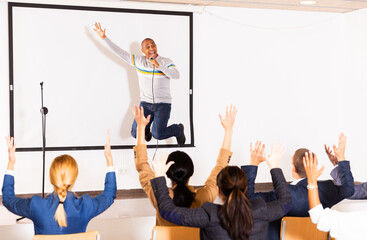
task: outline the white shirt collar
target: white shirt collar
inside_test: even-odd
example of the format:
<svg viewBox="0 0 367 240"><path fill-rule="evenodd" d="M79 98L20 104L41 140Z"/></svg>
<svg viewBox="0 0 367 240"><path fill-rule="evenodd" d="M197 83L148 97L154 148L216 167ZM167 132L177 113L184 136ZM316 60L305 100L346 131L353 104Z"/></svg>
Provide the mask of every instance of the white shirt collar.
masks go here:
<svg viewBox="0 0 367 240"><path fill-rule="evenodd" d="M306 178L302 178L297 180L296 180L290 183L292 185L296 185L297 184L304 179Z"/></svg>

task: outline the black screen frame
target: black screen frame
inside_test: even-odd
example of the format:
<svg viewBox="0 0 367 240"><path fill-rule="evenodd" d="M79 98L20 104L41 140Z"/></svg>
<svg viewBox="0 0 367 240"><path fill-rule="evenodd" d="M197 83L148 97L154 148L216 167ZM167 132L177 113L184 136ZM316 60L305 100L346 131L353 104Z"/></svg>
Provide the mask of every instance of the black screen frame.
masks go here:
<svg viewBox="0 0 367 240"><path fill-rule="evenodd" d="M194 142L193 110L193 13L191 12L170 11L156 10L129 9L125 8L115 8L99 7L83 6L61 5L41 4L8 2L8 32L9 54L9 107L10 125L9 134L13 137L15 132L14 125L14 78L13 35L13 16L12 12L15 7L29 8L46 8L51 9L74 10L96 11L117 12L135 13L144 14L176 15L189 17L189 42L190 46L189 49L190 53L189 60L190 58L189 69L190 72L189 77L189 103L190 139L190 144L184 144L183 146L179 146L176 144L169 144L147 145L148 148L167 148L190 147L195 147ZM62 151L85 150L100 150L104 149L104 146L73 146L47 147L46 145L45 151ZM15 149L18 152L25 152L42 151L42 146L38 147L24 147ZM134 147L134 145L111 145L111 149L130 149ZM41 120L41 113L40 118Z"/></svg>

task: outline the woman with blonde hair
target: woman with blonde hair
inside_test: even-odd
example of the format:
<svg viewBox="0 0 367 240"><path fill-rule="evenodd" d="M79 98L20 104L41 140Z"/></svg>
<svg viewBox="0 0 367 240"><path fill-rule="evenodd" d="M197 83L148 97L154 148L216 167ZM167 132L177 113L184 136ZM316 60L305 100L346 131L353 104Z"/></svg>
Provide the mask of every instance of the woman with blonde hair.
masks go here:
<svg viewBox="0 0 367 240"><path fill-rule="evenodd" d="M6 137L9 156L7 171L4 177L2 192L3 196L3 205L10 211L15 214L28 218L33 221L36 235L45 234L49 235L60 234L68 234L85 232L88 224L91 219L104 211L113 203L116 196L116 178L113 166L113 161L111 153L109 132L107 138L104 155L107 161L107 171L104 191L99 195L93 198L87 194L78 198L71 190L78 176L78 166L76 160L69 155L62 155L55 158L52 163L50 169L50 181L54 188L54 192L43 199L39 196L35 196L25 199L16 197L14 191L15 146L13 137Z"/></svg>

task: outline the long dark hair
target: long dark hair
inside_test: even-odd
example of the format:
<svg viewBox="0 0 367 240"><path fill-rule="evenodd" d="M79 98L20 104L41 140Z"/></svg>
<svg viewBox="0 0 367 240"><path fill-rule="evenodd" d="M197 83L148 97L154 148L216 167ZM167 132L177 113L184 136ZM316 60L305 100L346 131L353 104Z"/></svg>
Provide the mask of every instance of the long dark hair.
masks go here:
<svg viewBox="0 0 367 240"><path fill-rule="evenodd" d="M189 190L186 184L191 176L193 175L194 169L193 163L190 157L185 153L181 151L175 151L168 155L167 163L171 161L176 162L167 170L167 176L172 180L174 185L173 190L174 194L173 201L176 206L189 208L194 200L194 193Z"/></svg>
<svg viewBox="0 0 367 240"><path fill-rule="evenodd" d="M220 190L220 194L221 194L225 197L225 201L223 205L219 208L218 212L218 216L221 221L221 224L224 229L226 229L231 239L236 240L245 240L249 239L249 235L251 232L253 225L253 216L249 201L245 194L245 190L247 190L247 178L245 174L239 167L235 166L227 166L218 174L217 179L217 184Z"/></svg>

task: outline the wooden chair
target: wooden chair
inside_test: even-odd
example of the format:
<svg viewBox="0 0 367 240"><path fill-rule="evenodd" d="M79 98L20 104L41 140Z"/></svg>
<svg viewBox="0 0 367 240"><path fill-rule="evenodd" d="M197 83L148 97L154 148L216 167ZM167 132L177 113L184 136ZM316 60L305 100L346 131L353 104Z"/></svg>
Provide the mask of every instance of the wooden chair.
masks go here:
<svg viewBox="0 0 367 240"><path fill-rule="evenodd" d="M198 228L187 227L177 226L154 226L152 232L152 236L151 240L178 240L176 239L185 240L200 240L200 229Z"/></svg>
<svg viewBox="0 0 367 240"><path fill-rule="evenodd" d="M89 231L89 232L73 234L54 235L35 235L32 240L100 240L100 236L98 231Z"/></svg>
<svg viewBox="0 0 367 240"><path fill-rule="evenodd" d="M315 224L312 223L310 217L284 217L282 218L281 227L281 234L280 239L283 240L310 240L308 239L317 240L327 240L328 238L328 234L327 232L323 232L318 230Z"/></svg>

